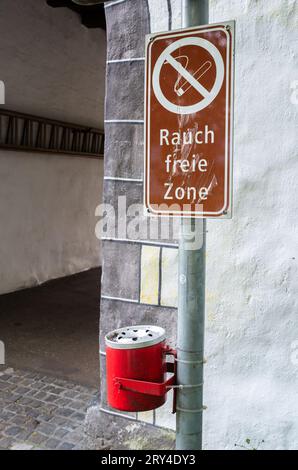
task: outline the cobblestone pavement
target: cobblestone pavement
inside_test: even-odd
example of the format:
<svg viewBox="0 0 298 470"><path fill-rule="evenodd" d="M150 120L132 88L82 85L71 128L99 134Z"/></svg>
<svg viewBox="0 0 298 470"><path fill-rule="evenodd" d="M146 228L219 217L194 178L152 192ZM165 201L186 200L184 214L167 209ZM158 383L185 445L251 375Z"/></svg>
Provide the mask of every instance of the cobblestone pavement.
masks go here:
<svg viewBox="0 0 298 470"><path fill-rule="evenodd" d="M0 451L9 449L16 450L24 449L33 450L38 449L63 450L84 448L84 420L87 407L96 401L97 390L69 382L61 379L49 377L38 373L9 369L0 372Z"/></svg>

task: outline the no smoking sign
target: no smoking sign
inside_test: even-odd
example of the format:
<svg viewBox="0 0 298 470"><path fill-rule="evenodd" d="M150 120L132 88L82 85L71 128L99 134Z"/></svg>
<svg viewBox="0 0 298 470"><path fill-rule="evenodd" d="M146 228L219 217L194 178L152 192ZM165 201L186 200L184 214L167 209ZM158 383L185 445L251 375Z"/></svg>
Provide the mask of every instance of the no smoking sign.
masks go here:
<svg viewBox="0 0 298 470"><path fill-rule="evenodd" d="M233 96L234 22L204 26L185 30L156 34L148 36L146 51L145 124L145 203L148 213L159 215L193 216L200 217L224 217L231 216L232 130Z"/></svg>

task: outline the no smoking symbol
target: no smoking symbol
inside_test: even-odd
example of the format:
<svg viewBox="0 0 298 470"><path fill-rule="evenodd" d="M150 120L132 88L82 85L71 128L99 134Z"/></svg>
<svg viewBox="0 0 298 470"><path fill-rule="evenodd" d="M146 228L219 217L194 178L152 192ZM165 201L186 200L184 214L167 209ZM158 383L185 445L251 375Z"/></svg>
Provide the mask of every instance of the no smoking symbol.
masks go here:
<svg viewBox="0 0 298 470"><path fill-rule="evenodd" d="M188 37L176 41L169 45L161 54L156 62L153 72L152 81L153 89L156 97L162 106L169 111L178 114L190 114L198 112L208 106L217 96L221 88L224 77L224 63L221 55L218 49L210 42L202 38L194 37ZM200 47L206 50L213 58L216 68L216 77L212 89L209 91L200 83L199 79L192 74L179 62L172 55L175 51L184 46L191 46ZM182 106L173 103L164 96L160 86L160 75L162 67L165 63L169 63L188 83L192 87L200 93L204 98L192 105Z"/></svg>

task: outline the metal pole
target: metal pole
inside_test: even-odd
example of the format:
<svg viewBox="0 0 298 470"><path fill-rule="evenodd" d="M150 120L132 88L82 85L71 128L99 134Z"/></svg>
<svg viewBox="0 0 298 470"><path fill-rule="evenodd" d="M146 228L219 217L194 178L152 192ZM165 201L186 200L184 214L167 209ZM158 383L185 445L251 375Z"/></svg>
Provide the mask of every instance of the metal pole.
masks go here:
<svg viewBox="0 0 298 470"><path fill-rule="evenodd" d="M177 384L187 386L177 391L176 438L176 450L202 450L203 394L204 333L205 313L205 242L206 222L204 218L195 225L195 219L181 218L181 230L179 246L179 295L178 318L177 359ZM189 27L208 23L208 0L182 0L182 27ZM201 246L194 250L189 249L189 232L197 230L196 236L201 239Z"/></svg>

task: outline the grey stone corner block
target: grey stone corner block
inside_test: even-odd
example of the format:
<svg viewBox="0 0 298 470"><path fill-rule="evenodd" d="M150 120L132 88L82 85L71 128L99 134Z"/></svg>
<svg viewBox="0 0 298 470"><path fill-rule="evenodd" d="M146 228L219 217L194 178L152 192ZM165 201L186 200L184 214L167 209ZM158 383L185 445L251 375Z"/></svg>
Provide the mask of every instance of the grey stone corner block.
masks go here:
<svg viewBox="0 0 298 470"><path fill-rule="evenodd" d="M110 241L104 241L103 245L104 249L104 259L102 283L102 295L112 297L133 299L138 300L139 296L140 256L140 245L129 243L122 243ZM105 314L102 311L102 316Z"/></svg>
<svg viewBox="0 0 298 470"><path fill-rule="evenodd" d="M144 114L144 63L139 61L135 62L125 62L108 64L107 71L106 109L105 112L106 120L143 120Z"/></svg>
<svg viewBox="0 0 298 470"><path fill-rule="evenodd" d="M105 176L121 178L131 178L140 179L143 177L144 159L144 126L140 124L117 124L107 123L105 127L105 157L104 161L105 167Z"/></svg>
<svg viewBox="0 0 298 470"><path fill-rule="evenodd" d="M128 0L105 9L106 14L107 26L108 47L107 54L108 60L114 59L133 58L138 58L144 56L145 42L145 35L150 32L150 17L147 0Z"/></svg>
<svg viewBox="0 0 298 470"><path fill-rule="evenodd" d="M151 425L109 414L102 412L99 406L93 406L88 409L85 421L86 445L88 449L98 450L102 449L121 450L169 450L174 449L175 443L175 432Z"/></svg>
<svg viewBox="0 0 298 470"><path fill-rule="evenodd" d="M108 205L114 215L110 217L110 224L107 224L103 237L110 238L127 238L131 240L141 240L145 242L148 240L160 243L177 243L180 225L178 218L165 218L149 217L145 214L144 207L144 194L142 182L128 181L117 181L106 179L104 183L104 203ZM111 225L111 217L115 216L115 225ZM112 227L112 234L108 229Z"/></svg>
<svg viewBox="0 0 298 470"><path fill-rule="evenodd" d="M126 202L125 207L127 208L133 204L143 204L143 182L131 182L121 181L105 180L104 185L104 203L111 203L117 212L118 206L118 196L126 196Z"/></svg>

